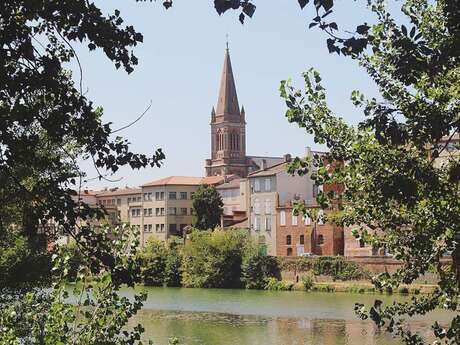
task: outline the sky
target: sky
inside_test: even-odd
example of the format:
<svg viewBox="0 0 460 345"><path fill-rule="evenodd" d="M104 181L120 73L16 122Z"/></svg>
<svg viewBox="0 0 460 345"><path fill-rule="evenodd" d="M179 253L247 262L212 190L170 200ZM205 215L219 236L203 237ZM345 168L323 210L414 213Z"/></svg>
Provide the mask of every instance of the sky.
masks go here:
<svg viewBox="0 0 460 345"><path fill-rule="evenodd" d="M140 63L130 75L114 66L100 51L89 52L85 45L76 48L83 69L82 82L88 98L104 109L103 122L113 122L113 129L119 128L133 121L152 103L151 108L139 122L118 134L130 140L133 152L150 154L159 147L167 156L161 168L147 168L133 171L125 167L109 178L118 182L94 179L96 172L89 162L81 162L89 180L86 187L93 188L135 186L171 175L204 176L204 161L210 156L210 114L212 107L216 105L227 35L240 106L244 105L246 113L247 155L281 156L285 154L302 155L308 145L315 149L324 149L313 142L312 136L285 119L286 107L279 95L280 80L292 78L297 87L302 88L301 73L312 66L321 72L331 108L348 122L354 125L363 119L362 112L350 103L351 90L359 89L369 97L377 95L377 87L358 64L350 59L328 53L325 34L318 30L309 30L308 25L314 16L311 4L302 11L296 0L253 1L257 6L254 16L241 25L238 20L239 11L228 12L221 16L216 13L211 0L191 1L175 0L173 7L166 11L160 2L113 1L109 2L100 0L95 3L107 14L119 9L126 25L133 25L144 37L144 42L133 49ZM360 2L338 3L334 19L345 28L351 29L365 21L371 22L373 18ZM72 64L75 81L81 79L78 69Z"/></svg>

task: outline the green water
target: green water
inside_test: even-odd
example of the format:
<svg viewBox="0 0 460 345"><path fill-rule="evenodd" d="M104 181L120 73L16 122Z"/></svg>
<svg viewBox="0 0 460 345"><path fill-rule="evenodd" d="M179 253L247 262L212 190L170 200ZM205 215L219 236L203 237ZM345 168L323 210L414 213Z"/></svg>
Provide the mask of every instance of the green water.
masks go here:
<svg viewBox="0 0 460 345"><path fill-rule="evenodd" d="M147 288L148 298L142 310L133 323L141 322L146 328L146 338L151 339L158 345L166 345L170 336L176 336L182 345L318 345L322 344L365 345L392 345L401 344L398 340L383 332L379 332L371 321L361 321L356 318L353 309L355 301L371 305L376 297L387 302L404 298L399 296L365 295L343 293L291 292L283 292L213 289ZM449 315L442 312L434 312L425 317L411 320L409 327L430 339L431 334L430 326L433 321L446 322Z"/></svg>

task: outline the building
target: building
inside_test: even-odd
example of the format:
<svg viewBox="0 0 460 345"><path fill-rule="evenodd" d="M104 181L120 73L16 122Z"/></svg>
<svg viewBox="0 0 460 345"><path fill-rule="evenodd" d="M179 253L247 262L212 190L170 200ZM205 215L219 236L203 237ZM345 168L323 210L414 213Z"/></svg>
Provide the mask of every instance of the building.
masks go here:
<svg viewBox="0 0 460 345"><path fill-rule="evenodd" d="M206 176L227 175L234 174L244 178L251 172L262 168L262 164L266 164L269 166L283 162L283 157L272 157L250 156L246 156L246 120L244 107L239 108L239 105L235 83L228 46L225 53L224 64L221 79L217 104L216 108L213 107L211 113L211 158L206 160L205 168Z"/></svg>
<svg viewBox="0 0 460 345"><path fill-rule="evenodd" d="M308 209L312 209L316 210L316 219L312 219L301 215L297 216L293 215L293 206L291 202L280 206L277 209L276 242L276 256L300 256L307 252L316 255L326 255L331 256L344 254L344 232L342 228L330 223L325 222L323 218L329 212L321 210L317 204L315 202L306 205Z"/></svg>
<svg viewBox="0 0 460 345"><path fill-rule="evenodd" d="M284 162L269 167L263 166L263 169L249 174L248 179L249 200L248 221L251 233L259 244L265 246L269 255L277 255L277 208L281 205L285 205L289 203L293 200L305 200L311 204L313 201L314 184L309 174L302 176L296 175L292 176L287 173L287 166L291 159L290 155L285 155Z"/></svg>

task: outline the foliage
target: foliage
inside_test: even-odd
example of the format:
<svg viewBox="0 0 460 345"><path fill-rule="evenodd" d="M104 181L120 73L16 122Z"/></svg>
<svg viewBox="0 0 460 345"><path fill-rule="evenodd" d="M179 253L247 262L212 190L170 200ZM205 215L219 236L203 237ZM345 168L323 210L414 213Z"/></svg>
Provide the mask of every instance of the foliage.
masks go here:
<svg viewBox="0 0 460 345"><path fill-rule="evenodd" d="M289 172L305 174L311 165L317 171L313 177L317 185L335 184L344 186L344 194L320 193L317 200L323 208L337 207L340 211L335 220L338 224L355 227L354 234L365 242L377 248L384 248L404 264L395 274L382 274L375 278L376 289L394 289L401 283L409 284L430 269L435 269L439 277L438 290L428 296L414 297L410 303L402 302L387 306L377 300L368 312L363 305L357 305L356 310L360 317L372 319L379 326L400 336L408 344L423 344L424 339L404 326L401 316L423 314L439 308L459 313L458 299L460 294L460 187L460 157L447 150L459 129L460 99L460 3L456 0L406 0L401 5L404 24L399 24L382 0L372 0L369 7L376 16L376 22L357 29L362 44L360 50L348 45L347 40L340 39L318 20L318 24L332 36L328 41L331 52L338 52L357 60L379 88L381 99L368 99L358 91L352 91L352 103L363 108L366 119L356 127L348 125L328 107L324 88L319 73L313 70L304 73L305 91L297 90L284 80L281 84L281 94L288 108L286 115L290 122L294 122L314 136L315 142L327 145L329 152L325 157L314 156L312 160L294 159ZM445 344L460 343L460 317L456 316L448 326L442 326L436 323L432 326L434 335ZM451 253L453 266L442 264L441 259L446 252ZM335 44L341 44L345 49L337 51ZM339 162L332 169L329 162Z"/></svg>
<svg viewBox="0 0 460 345"><path fill-rule="evenodd" d="M166 286L177 287L181 286L181 277L182 279L181 271L182 255L181 253L182 243L177 239L170 240L166 259L165 268L164 282Z"/></svg>
<svg viewBox="0 0 460 345"><path fill-rule="evenodd" d="M167 256L167 249L164 243L154 238L150 238L147 242L144 248L138 253L138 257L140 261L142 282L148 286L162 286L165 279L165 275Z"/></svg>
<svg viewBox="0 0 460 345"><path fill-rule="evenodd" d="M269 277L265 279L265 285L264 289L266 290L275 291L288 291L293 289L294 283L292 282L287 282L280 280L279 280L275 277Z"/></svg>
<svg viewBox="0 0 460 345"><path fill-rule="evenodd" d="M77 245L73 242L72 242L60 248L60 254L65 257L69 256L68 263L68 273L67 277L69 281L74 282L77 277L78 273L84 264L84 258Z"/></svg>
<svg viewBox="0 0 460 345"><path fill-rule="evenodd" d="M193 226L198 229L205 230L213 229L220 224L223 211L223 203L222 198L217 190L214 186L202 185L198 189L193 196L193 207L195 215Z"/></svg>
<svg viewBox="0 0 460 345"><path fill-rule="evenodd" d="M242 275L241 280L245 288L250 289L265 289L266 279L270 277L280 278L280 272L276 258L271 256L262 255L257 248L251 248L243 259L242 268Z"/></svg>
<svg viewBox="0 0 460 345"><path fill-rule="evenodd" d="M196 287L233 288L241 286L241 269L245 247L249 240L249 235L244 231L231 230L233 231L193 231L191 235L190 241L182 250L183 255L182 264L182 284L186 287Z"/></svg>
<svg viewBox="0 0 460 345"><path fill-rule="evenodd" d="M314 286L314 276L311 274L307 274L302 277L302 284L305 290L307 291L311 290Z"/></svg>
<svg viewBox="0 0 460 345"><path fill-rule="evenodd" d="M324 275L331 276L335 280L352 280L369 279L370 277L369 273L365 271L362 267L355 263L347 261L341 257L319 257L314 261L313 268L315 275Z"/></svg>
<svg viewBox="0 0 460 345"><path fill-rule="evenodd" d="M140 309L145 298L145 294L135 295L133 302L118 293L122 282L114 279L114 271L124 270L126 266L134 271L136 261L137 234L127 227L123 227L109 231L104 231L104 239L110 243L112 250L111 254L115 261L112 268L105 266L107 270L95 272L90 269L88 264L81 266L78 272L74 286L70 293L66 283L70 268L70 257L67 249L53 255L53 269L55 275L51 290L18 291L0 295L0 343L9 345L24 344L103 344L142 344L139 340L143 330L142 326L137 325L127 330L126 326L131 317Z"/></svg>

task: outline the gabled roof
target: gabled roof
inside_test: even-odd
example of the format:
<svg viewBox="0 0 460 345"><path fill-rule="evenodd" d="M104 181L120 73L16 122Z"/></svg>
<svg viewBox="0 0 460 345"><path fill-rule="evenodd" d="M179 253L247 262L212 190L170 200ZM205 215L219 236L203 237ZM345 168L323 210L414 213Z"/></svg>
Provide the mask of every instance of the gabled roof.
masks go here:
<svg viewBox="0 0 460 345"><path fill-rule="evenodd" d="M141 192L142 192L140 188L118 188L116 189L96 192L96 197L100 197L117 196L124 195L141 194Z"/></svg>
<svg viewBox="0 0 460 345"><path fill-rule="evenodd" d="M240 188L240 183L241 179L237 178L222 184L217 187L217 189L231 189Z"/></svg>
<svg viewBox="0 0 460 345"><path fill-rule="evenodd" d="M254 177L267 176L271 176L275 175L280 172L285 171L286 171L288 162L284 162L277 164L267 168L268 169L260 170L256 171L249 174L248 178Z"/></svg>

